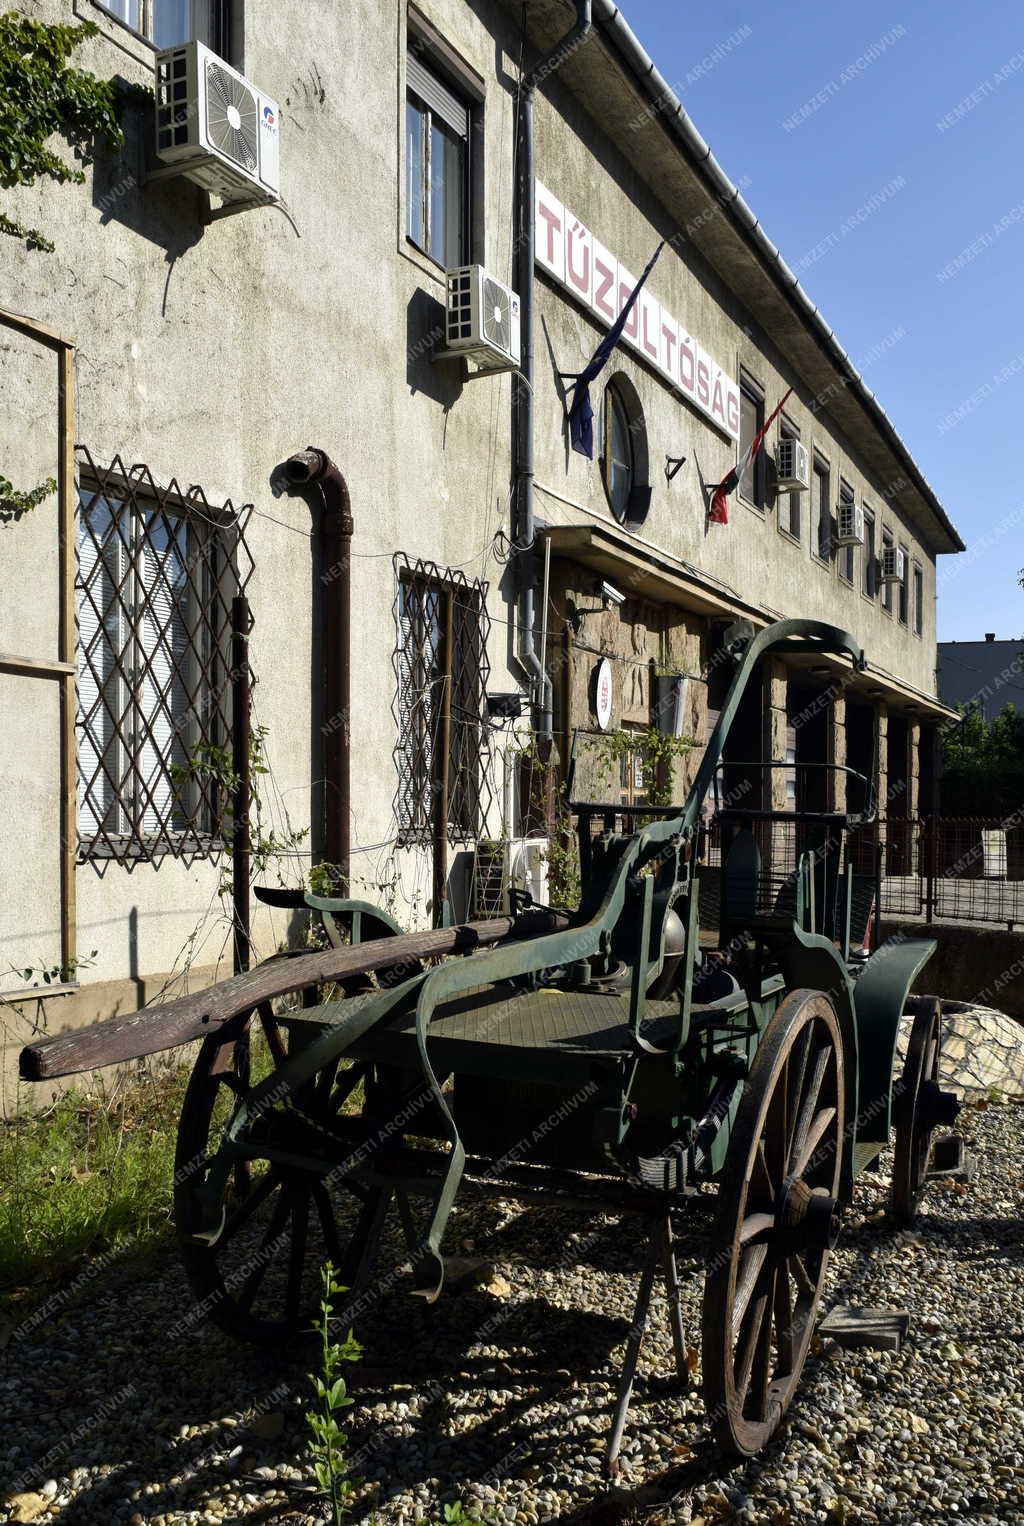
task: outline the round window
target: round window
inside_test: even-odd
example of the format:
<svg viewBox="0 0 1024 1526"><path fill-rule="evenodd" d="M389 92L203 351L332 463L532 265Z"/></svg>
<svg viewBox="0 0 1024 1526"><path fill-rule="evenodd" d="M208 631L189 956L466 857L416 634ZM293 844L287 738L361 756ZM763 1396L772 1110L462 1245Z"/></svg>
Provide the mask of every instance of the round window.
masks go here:
<svg viewBox="0 0 1024 1526"><path fill-rule="evenodd" d="M606 492L615 518L629 529L638 527L646 516L650 500L646 428L639 397L634 386L624 374L619 373L610 380L605 390L603 415L602 468Z"/></svg>

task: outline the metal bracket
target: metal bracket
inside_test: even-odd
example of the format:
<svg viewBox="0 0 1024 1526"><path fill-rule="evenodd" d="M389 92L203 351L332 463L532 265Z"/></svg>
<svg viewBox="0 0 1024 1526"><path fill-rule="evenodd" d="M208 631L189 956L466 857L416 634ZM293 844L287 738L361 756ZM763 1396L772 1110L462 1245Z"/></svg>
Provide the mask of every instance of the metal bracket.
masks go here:
<svg viewBox="0 0 1024 1526"><path fill-rule="evenodd" d="M667 482L671 483L688 458L684 455L677 458L666 455L665 474Z"/></svg>

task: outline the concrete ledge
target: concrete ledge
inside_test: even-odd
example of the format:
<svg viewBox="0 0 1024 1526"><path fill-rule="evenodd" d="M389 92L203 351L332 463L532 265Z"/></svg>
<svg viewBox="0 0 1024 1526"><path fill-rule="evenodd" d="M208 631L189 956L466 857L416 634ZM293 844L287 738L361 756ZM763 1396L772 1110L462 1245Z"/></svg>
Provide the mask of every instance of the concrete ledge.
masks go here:
<svg viewBox="0 0 1024 1526"><path fill-rule="evenodd" d="M899 935L911 938L934 937L938 944L935 954L925 966L913 987L914 992L958 999L973 1005L992 1007L1015 1018L1024 1019L1024 932L1010 932L1004 928L980 926L972 923L937 922L928 924L918 919L884 920L881 925L882 942Z"/></svg>

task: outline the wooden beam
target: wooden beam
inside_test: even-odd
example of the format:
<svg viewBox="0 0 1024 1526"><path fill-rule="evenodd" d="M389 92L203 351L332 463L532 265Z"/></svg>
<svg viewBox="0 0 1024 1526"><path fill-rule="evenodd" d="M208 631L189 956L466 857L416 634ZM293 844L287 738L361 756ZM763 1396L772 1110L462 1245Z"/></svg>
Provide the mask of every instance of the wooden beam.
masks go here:
<svg viewBox="0 0 1024 1526"><path fill-rule="evenodd" d="M56 350L73 349L74 343L54 330L32 318L0 308L0 323L9 328Z"/></svg>
<svg viewBox="0 0 1024 1526"><path fill-rule="evenodd" d="M203 1037L235 1016L273 998L358 974L408 964L410 976L415 973L421 960L448 954L464 954L507 939L519 941L566 928L568 915L548 908L533 908L520 914L338 947L322 952L280 956L207 989L68 1033L39 1040L20 1051L21 1078L31 1081L46 1080L166 1050Z"/></svg>
<svg viewBox="0 0 1024 1526"><path fill-rule="evenodd" d="M65 669L60 682L60 833L61 897L60 916L62 961L64 978L73 978L77 949L76 863L77 845L76 712L77 708L75 578L76 561L75 382L75 349L63 346L58 353L58 449L59 657Z"/></svg>
<svg viewBox="0 0 1024 1526"><path fill-rule="evenodd" d="M75 663L37 658L15 654L0 652L0 671L22 674L35 677L59 677L75 673Z"/></svg>

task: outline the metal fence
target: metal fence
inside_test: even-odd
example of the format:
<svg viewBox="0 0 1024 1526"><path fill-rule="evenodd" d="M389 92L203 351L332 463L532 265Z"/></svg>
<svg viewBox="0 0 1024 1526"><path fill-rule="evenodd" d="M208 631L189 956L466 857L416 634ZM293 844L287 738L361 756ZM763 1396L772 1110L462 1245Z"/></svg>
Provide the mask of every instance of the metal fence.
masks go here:
<svg viewBox="0 0 1024 1526"><path fill-rule="evenodd" d="M882 858L882 914L892 917L920 917L927 921L962 920L1003 924L1010 928L1024 924L1024 807L1007 817L893 819L881 824Z"/></svg>
<svg viewBox="0 0 1024 1526"><path fill-rule="evenodd" d="M842 861L861 881L879 885L882 916L926 921L961 920L1024 927L1024 807L1006 817L968 819L891 817L842 834ZM775 819L750 819L766 876L791 875L800 853L822 851L821 825ZM701 891L702 925L715 926L719 891L717 874L706 872ZM724 843L722 819L709 822L703 859L709 869L721 864Z"/></svg>

